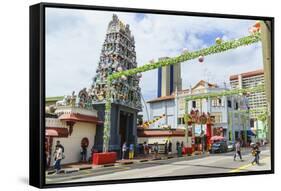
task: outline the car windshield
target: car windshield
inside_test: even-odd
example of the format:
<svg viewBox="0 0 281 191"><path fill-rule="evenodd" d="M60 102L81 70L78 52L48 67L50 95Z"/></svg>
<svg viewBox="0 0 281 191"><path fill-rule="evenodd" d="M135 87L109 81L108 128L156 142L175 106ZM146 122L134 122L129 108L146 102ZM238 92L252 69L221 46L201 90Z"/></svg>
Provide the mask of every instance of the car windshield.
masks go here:
<svg viewBox="0 0 281 191"><path fill-rule="evenodd" d="M219 147L220 145L220 143L215 143L214 142L213 147Z"/></svg>

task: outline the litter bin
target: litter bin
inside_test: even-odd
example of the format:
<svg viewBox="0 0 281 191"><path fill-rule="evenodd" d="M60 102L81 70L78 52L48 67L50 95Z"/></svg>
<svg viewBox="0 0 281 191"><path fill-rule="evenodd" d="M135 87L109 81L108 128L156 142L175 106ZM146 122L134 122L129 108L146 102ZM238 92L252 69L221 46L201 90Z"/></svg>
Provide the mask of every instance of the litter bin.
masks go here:
<svg viewBox="0 0 281 191"><path fill-rule="evenodd" d="M178 157L182 157L182 149L180 145L178 148Z"/></svg>

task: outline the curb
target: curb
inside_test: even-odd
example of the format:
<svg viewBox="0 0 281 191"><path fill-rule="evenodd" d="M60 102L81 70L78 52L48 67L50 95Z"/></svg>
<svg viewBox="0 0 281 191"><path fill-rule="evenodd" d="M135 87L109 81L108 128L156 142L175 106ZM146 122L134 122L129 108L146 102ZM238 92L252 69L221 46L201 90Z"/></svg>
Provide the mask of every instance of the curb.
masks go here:
<svg viewBox="0 0 281 191"><path fill-rule="evenodd" d="M59 173L60 174L64 174L62 173L66 174L80 171L81 170L86 170L86 168L67 168L65 169L61 169ZM49 170L51 171L47 171L46 174L49 175L53 174L57 171L53 170Z"/></svg>
<svg viewBox="0 0 281 191"><path fill-rule="evenodd" d="M139 161L141 164L141 162L145 162L150 161L148 159L144 159Z"/></svg>
<svg viewBox="0 0 281 191"><path fill-rule="evenodd" d="M92 169L92 166L88 166L90 167L80 167L79 170L85 170Z"/></svg>

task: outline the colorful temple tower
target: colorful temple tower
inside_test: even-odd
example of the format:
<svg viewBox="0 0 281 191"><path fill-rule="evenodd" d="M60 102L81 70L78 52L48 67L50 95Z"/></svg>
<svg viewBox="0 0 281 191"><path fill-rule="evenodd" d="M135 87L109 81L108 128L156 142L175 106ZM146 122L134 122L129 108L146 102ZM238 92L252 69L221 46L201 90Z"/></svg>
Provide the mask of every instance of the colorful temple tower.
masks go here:
<svg viewBox="0 0 281 191"><path fill-rule="evenodd" d="M93 104L95 109L98 110L98 115L100 120L104 121L105 99L107 88L107 77L112 73L130 69L137 67L134 36L132 35L128 24L123 24L114 13L112 20L109 22L105 40L102 47L100 58L96 71L96 75L93 79L93 83L90 91L93 99ZM109 150L114 151L120 151L121 145L126 141L127 144L132 143L136 143L137 139L137 113L142 110L141 97L141 90L139 86L139 82L142 74L124 77L113 81L111 92L112 92L111 123ZM97 128L95 146L98 151L102 150L103 140L103 126Z"/></svg>

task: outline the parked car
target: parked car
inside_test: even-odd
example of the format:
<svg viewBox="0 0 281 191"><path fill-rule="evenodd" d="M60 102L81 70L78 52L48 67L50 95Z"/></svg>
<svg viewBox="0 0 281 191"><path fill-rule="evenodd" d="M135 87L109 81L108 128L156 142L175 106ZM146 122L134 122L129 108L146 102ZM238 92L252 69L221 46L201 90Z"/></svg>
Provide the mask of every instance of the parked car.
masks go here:
<svg viewBox="0 0 281 191"><path fill-rule="evenodd" d="M227 151L234 151L235 149L235 143L233 142L228 142L227 145Z"/></svg>
<svg viewBox="0 0 281 191"><path fill-rule="evenodd" d="M212 144L211 148L210 153L223 153L228 151L228 147L226 142L224 141L218 141L220 142L216 142Z"/></svg>

